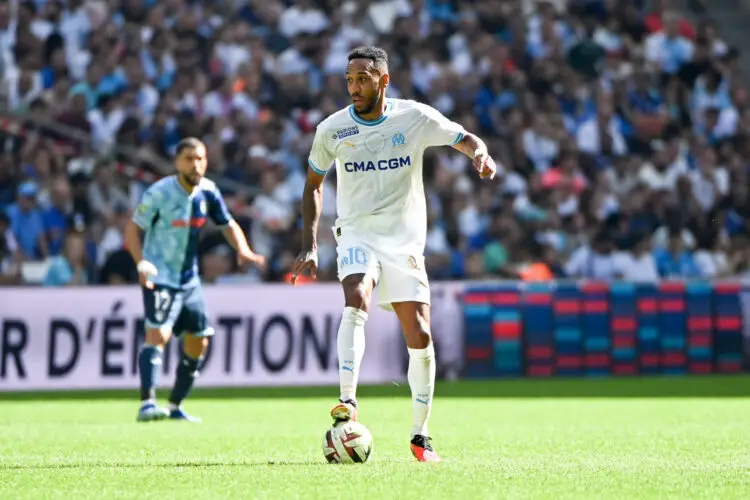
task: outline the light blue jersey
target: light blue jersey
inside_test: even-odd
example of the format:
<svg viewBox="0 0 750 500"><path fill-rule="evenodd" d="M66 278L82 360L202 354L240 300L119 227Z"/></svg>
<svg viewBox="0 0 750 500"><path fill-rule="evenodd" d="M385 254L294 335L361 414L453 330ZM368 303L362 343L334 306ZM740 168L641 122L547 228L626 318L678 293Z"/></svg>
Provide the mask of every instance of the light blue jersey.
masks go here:
<svg viewBox="0 0 750 500"><path fill-rule="evenodd" d="M176 176L171 176L157 181L146 190L133 218L134 223L144 230L143 258L156 266L158 274L152 281L157 285L179 288L190 288L199 282L197 253L200 229L205 225L206 217L210 217L218 226L225 226L231 222L232 218L219 190L213 182L204 178L191 194L180 185Z"/></svg>

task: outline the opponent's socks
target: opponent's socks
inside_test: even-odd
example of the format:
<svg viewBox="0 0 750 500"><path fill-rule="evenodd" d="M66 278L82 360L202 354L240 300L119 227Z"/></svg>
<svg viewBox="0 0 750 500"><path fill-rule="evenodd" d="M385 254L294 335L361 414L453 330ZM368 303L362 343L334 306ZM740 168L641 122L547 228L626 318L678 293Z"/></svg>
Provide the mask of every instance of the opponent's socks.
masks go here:
<svg viewBox="0 0 750 500"><path fill-rule="evenodd" d="M183 400L187 397L192 387L195 380L199 374L199 369L201 362L201 358L193 358L183 353L182 359L178 367L175 382L172 391L168 400L170 404L169 408L172 409L178 408Z"/></svg>
<svg viewBox="0 0 750 500"><path fill-rule="evenodd" d="M138 358L139 373L141 382L140 393L142 404L155 403L156 396L155 392L159 373L161 371L163 351L161 347L148 344L144 344L141 348Z"/></svg>
<svg viewBox="0 0 750 500"><path fill-rule="evenodd" d="M365 350L365 334L364 327L368 317L367 312L351 307L345 307L337 335L337 349L339 365L340 385L340 401L356 400L356 393L359 373L362 360Z"/></svg>
<svg viewBox="0 0 750 500"><path fill-rule="evenodd" d="M413 424L411 436L419 435L429 437L427 426L431 408L434 390L436 369L434 346L431 343L426 349L416 349L408 348L409 356L409 363L407 375L412 394L413 414Z"/></svg>

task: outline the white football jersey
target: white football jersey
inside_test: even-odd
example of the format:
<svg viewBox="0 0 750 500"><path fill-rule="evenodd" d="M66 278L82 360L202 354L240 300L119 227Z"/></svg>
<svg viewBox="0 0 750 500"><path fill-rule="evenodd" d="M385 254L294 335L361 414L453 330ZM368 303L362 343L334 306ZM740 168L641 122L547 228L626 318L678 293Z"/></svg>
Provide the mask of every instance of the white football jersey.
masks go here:
<svg viewBox="0 0 750 500"><path fill-rule="evenodd" d="M395 251L423 255L427 226L426 202L423 181L423 152L427 147L458 144L464 136L463 126L449 120L433 107L410 100L388 99L384 114L376 120L366 121L359 117L351 105L335 113L318 124L309 160L309 167L323 176L335 163L337 178L337 216L336 227L356 233L373 246L391 248Z"/></svg>

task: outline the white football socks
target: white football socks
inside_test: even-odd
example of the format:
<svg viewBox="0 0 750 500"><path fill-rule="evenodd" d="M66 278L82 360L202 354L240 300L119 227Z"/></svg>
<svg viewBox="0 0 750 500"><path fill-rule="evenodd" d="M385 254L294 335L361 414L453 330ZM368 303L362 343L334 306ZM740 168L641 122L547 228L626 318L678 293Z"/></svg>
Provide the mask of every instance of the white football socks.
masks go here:
<svg viewBox="0 0 750 500"><path fill-rule="evenodd" d="M353 307L345 307L337 335L337 348L339 364L340 386L340 397L342 401L355 400L359 373L361 364L365 349L365 334L364 327L368 317L368 313Z"/></svg>
<svg viewBox="0 0 750 500"><path fill-rule="evenodd" d="M413 424L411 438L415 435L429 436L427 425L431 409L434 390L436 372L435 353L433 345L432 342L426 349L416 349L408 348L409 356L409 363L407 375L412 394L413 416Z"/></svg>

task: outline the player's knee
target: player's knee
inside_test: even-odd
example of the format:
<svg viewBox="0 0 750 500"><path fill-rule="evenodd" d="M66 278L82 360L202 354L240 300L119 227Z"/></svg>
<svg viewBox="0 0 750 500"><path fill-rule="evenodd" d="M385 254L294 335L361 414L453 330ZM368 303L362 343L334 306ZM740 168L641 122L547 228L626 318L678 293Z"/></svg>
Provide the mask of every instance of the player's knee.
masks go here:
<svg viewBox="0 0 750 500"><path fill-rule="evenodd" d="M168 342L171 336L171 332L167 329L161 328L147 328L145 338L145 342L146 344L158 347L164 347Z"/></svg>
<svg viewBox="0 0 750 500"><path fill-rule="evenodd" d="M432 343L431 335L428 329L419 327L410 332L405 332L405 338L407 346L412 349L427 349Z"/></svg>
<svg viewBox="0 0 750 500"><path fill-rule="evenodd" d="M345 303L346 307L354 308L366 312L368 311L372 292L372 287L368 286L364 280L344 282Z"/></svg>
<svg viewBox="0 0 750 500"><path fill-rule="evenodd" d="M208 347L209 343L208 337L199 337L192 335L187 335L183 342L183 347L184 353L188 356L196 359L202 357L205 353Z"/></svg>
<svg viewBox="0 0 750 500"><path fill-rule="evenodd" d="M368 313L361 309L347 306L344 309L342 317L342 322L352 323L357 326L364 326L366 322L368 317Z"/></svg>

